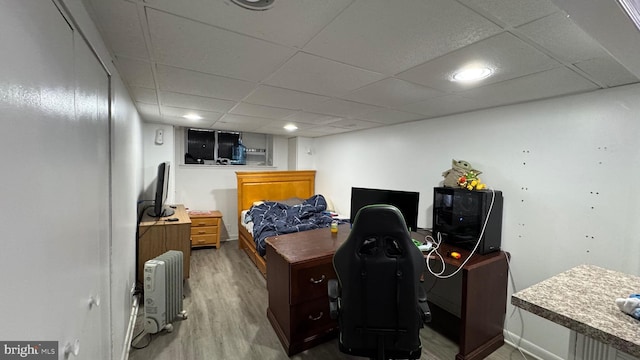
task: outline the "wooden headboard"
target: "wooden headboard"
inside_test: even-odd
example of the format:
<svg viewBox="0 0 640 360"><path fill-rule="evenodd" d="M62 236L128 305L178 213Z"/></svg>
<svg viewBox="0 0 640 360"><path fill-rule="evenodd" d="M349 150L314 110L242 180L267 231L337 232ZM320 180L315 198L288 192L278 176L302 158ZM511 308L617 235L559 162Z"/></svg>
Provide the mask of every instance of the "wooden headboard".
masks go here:
<svg viewBox="0 0 640 360"><path fill-rule="evenodd" d="M238 206L238 220L242 211L250 208L254 202L262 200L284 200L293 197L297 197L302 199L306 199L314 195L315 187L315 170L306 170L304 171L273 171L251 172L236 172L237 176Z"/></svg>

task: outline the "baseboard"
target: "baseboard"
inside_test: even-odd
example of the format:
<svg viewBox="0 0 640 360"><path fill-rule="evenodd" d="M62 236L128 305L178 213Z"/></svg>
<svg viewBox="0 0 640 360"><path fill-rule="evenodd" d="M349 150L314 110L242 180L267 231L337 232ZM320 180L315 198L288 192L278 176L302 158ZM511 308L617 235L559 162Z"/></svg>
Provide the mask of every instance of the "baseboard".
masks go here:
<svg viewBox="0 0 640 360"><path fill-rule="evenodd" d="M123 346L121 360L128 360L131 347L131 344L139 308L139 300L140 294L135 294L137 295L133 295L132 304L129 322L126 333Z"/></svg>
<svg viewBox="0 0 640 360"><path fill-rule="evenodd" d="M513 333L506 330L503 330L505 341L508 344L521 351L527 355L539 360L564 360L563 358L556 355L522 338L518 335Z"/></svg>

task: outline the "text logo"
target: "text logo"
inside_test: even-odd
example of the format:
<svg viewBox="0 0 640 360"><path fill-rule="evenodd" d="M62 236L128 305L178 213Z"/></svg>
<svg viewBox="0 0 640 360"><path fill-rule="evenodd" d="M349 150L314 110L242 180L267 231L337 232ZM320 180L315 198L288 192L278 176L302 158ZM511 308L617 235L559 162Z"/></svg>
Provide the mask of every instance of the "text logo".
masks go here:
<svg viewBox="0 0 640 360"><path fill-rule="evenodd" d="M19 360L23 359L34 360L58 360L58 341L0 341L0 360Z"/></svg>

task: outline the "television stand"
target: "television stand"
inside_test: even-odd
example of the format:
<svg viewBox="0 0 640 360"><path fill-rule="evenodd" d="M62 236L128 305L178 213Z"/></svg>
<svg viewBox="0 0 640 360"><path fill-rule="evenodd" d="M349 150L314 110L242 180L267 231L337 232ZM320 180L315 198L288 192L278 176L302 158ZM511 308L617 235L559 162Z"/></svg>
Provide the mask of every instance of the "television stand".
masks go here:
<svg viewBox="0 0 640 360"><path fill-rule="evenodd" d="M475 254L458 274L448 279L438 279L426 269L423 283L432 313L432 322L426 325L458 343L459 351L455 360L478 360L483 359L504 344L503 328L506 311L508 272L507 258L511 255L505 252L499 251L483 255ZM443 275L447 275L458 269L461 264L469 255L469 251L442 243L438 251L444 258L446 269ZM435 260L429 260L429 264L434 272L442 270L440 261L437 256ZM454 250L462 255L460 259L453 259L446 254ZM413 233L414 238L420 238L421 234Z"/></svg>

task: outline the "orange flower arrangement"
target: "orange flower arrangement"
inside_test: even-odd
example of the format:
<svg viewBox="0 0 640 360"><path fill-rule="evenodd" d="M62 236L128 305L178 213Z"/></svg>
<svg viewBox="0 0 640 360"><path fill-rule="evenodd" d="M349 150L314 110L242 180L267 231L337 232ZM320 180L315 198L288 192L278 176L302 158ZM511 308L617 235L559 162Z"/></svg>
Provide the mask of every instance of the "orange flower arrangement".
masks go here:
<svg viewBox="0 0 640 360"><path fill-rule="evenodd" d="M467 189L468 190L481 190L486 188L486 184L482 183L480 178L478 176L474 171L470 171L465 173L460 177L458 178L457 182L459 186Z"/></svg>

